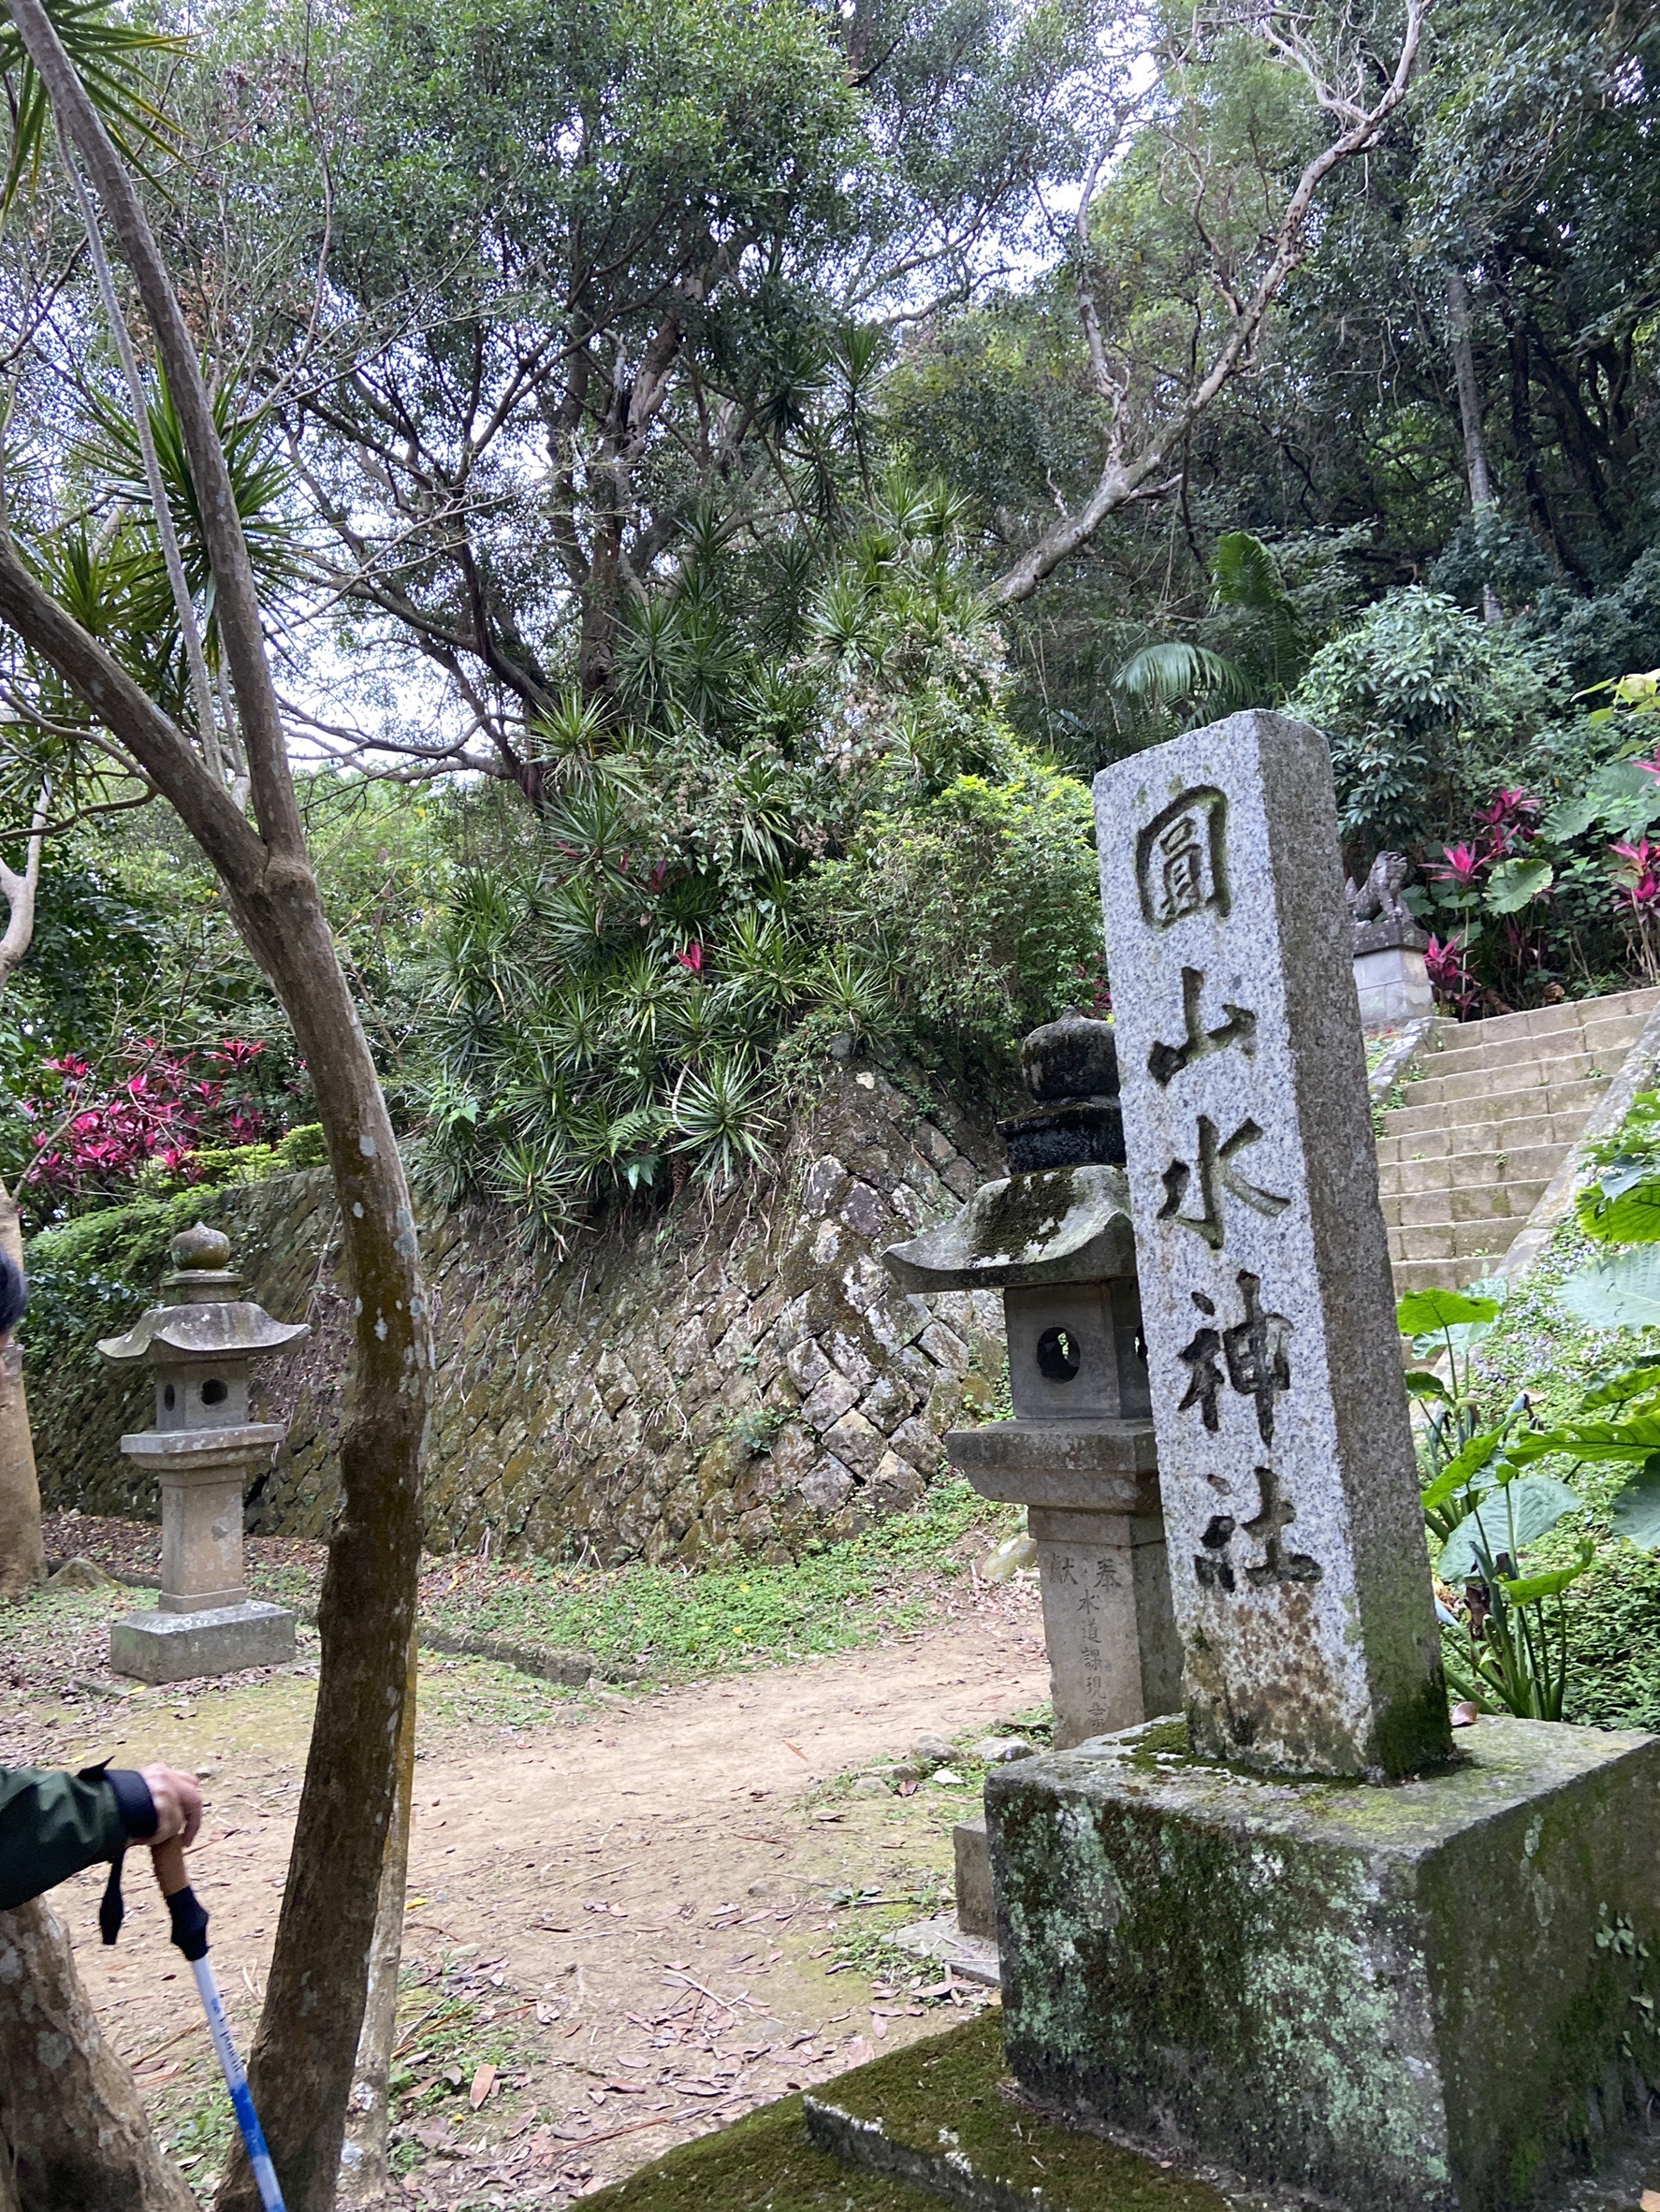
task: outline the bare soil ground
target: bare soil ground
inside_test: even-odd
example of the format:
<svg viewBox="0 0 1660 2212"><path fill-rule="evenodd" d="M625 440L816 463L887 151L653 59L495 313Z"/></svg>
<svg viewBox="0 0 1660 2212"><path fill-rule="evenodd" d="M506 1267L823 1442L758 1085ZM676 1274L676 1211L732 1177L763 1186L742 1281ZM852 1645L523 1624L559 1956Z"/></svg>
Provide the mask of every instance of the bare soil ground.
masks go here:
<svg viewBox="0 0 1660 2212"><path fill-rule="evenodd" d="M931 1630L834 1657L636 1694L563 1692L473 1658L426 1660L407 1925L404 2017L395 2074L399 2186L410 2203L455 2208L555 2205L593 2190L681 2140L942 2025L980 1999L900 1963L879 1931L932 1909L950 1883L951 1828L978 1800L971 1763L961 1786L925 1783L911 1796L851 1790L845 1778L929 1732L964 1742L1040 1703L1048 1689L1035 1591L1019 1585L971 1591ZM8 1764L167 1759L201 1771L210 1807L194 1878L213 1917L213 1952L244 2047L255 2023L280 1902L313 1696L315 1641L303 1632L298 1666L183 1690L123 1690L100 1664L105 1624L132 1594L106 1591L33 1601L0 1617L0 1753ZM160 1904L134 1863L121 1947L103 1951L95 1926L101 1874L90 1871L58 1892L90 1989L195 2183L205 2191L224 2153L227 2123L186 1972L167 1943Z"/></svg>

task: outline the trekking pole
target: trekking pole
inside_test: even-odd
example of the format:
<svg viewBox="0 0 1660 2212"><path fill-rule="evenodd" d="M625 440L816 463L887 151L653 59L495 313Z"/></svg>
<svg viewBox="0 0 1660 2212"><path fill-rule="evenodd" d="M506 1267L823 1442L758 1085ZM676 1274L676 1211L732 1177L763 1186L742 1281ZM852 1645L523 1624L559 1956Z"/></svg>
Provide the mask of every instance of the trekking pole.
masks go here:
<svg viewBox="0 0 1660 2212"><path fill-rule="evenodd" d="M176 1839L153 1853L157 1877L171 1919L171 1940L191 1965L215 2050L245 2146L264 2212L285 2212L285 2206L250 2092L244 2070L237 2053L208 1951L207 1931L209 1916L190 1886L182 1844Z"/></svg>

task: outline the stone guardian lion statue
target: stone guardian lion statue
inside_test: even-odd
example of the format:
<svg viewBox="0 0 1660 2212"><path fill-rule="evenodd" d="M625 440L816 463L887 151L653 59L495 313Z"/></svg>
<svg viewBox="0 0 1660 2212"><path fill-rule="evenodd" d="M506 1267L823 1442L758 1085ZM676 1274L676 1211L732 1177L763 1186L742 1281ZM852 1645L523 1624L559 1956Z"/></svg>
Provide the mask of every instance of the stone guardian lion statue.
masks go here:
<svg viewBox="0 0 1660 2212"><path fill-rule="evenodd" d="M1405 854L1385 851L1376 854L1363 885L1358 887L1352 880L1346 881L1346 895L1350 920L1357 924L1376 919L1409 924L1411 917L1400 895L1410 873L1410 864Z"/></svg>

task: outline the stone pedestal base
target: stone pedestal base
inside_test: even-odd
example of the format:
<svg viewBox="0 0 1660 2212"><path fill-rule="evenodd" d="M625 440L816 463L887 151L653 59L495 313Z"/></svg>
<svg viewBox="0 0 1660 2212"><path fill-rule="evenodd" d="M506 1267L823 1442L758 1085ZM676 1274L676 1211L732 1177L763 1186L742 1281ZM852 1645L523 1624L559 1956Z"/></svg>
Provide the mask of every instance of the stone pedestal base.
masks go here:
<svg viewBox="0 0 1660 2212"><path fill-rule="evenodd" d="M1041 1596L1051 1674L1055 1746L1061 1750L1175 1707L1181 1697L1181 1651L1172 1614L1162 1519L1155 1514L1130 1515L1036 1506L1028 1508L1028 1528L1038 1547Z"/></svg>
<svg viewBox="0 0 1660 2212"><path fill-rule="evenodd" d="M296 1616L284 1608L252 1600L226 1607L190 1612L150 1611L132 1614L111 1624L109 1635L109 1665L114 1671L154 1684L289 1663L294 1659Z"/></svg>
<svg viewBox="0 0 1660 2212"><path fill-rule="evenodd" d="M1427 975L1423 951L1411 946L1399 945L1356 954L1354 968L1362 1028L1369 1030L1391 1030L1435 1011L1434 996Z"/></svg>
<svg viewBox="0 0 1660 2212"><path fill-rule="evenodd" d="M1557 2201L1569 2172L1596 2160L1660 2075L1660 1738L1487 1718L1460 1735L1457 1765L1392 1787L1257 1776L1192 1759L1183 1722L1154 1722L1077 1750L992 1769L986 1786L1011 2065L1028 2091L1183 2161L1216 2161L1258 2184L1285 2185L1370 2212L1512 2212Z"/></svg>
<svg viewBox="0 0 1660 2212"><path fill-rule="evenodd" d="M1174 1623L1151 1425L1148 1421L1104 1419L1098 1421L1012 1420L947 1435L947 1456L983 1496L1027 1506L1029 1530L1038 1546L1041 1593L1051 1675L1056 1746L1064 1748L1175 1707L1181 1695L1181 1650Z"/></svg>

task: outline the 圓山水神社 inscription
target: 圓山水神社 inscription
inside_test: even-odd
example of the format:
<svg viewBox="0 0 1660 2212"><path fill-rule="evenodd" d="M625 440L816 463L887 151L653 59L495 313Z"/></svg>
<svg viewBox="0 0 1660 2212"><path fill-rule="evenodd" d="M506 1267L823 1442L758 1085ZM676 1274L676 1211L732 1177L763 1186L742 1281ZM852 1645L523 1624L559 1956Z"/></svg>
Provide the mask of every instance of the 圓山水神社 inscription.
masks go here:
<svg viewBox="0 0 1660 2212"><path fill-rule="evenodd" d="M1329 763L1319 733L1281 716L1253 711L1153 749L1104 771L1096 785L1102 888L1143 1307L1185 1689L1197 1751L1290 1771L1408 1773L1447 1755L1448 1719L1375 1162Z"/></svg>

